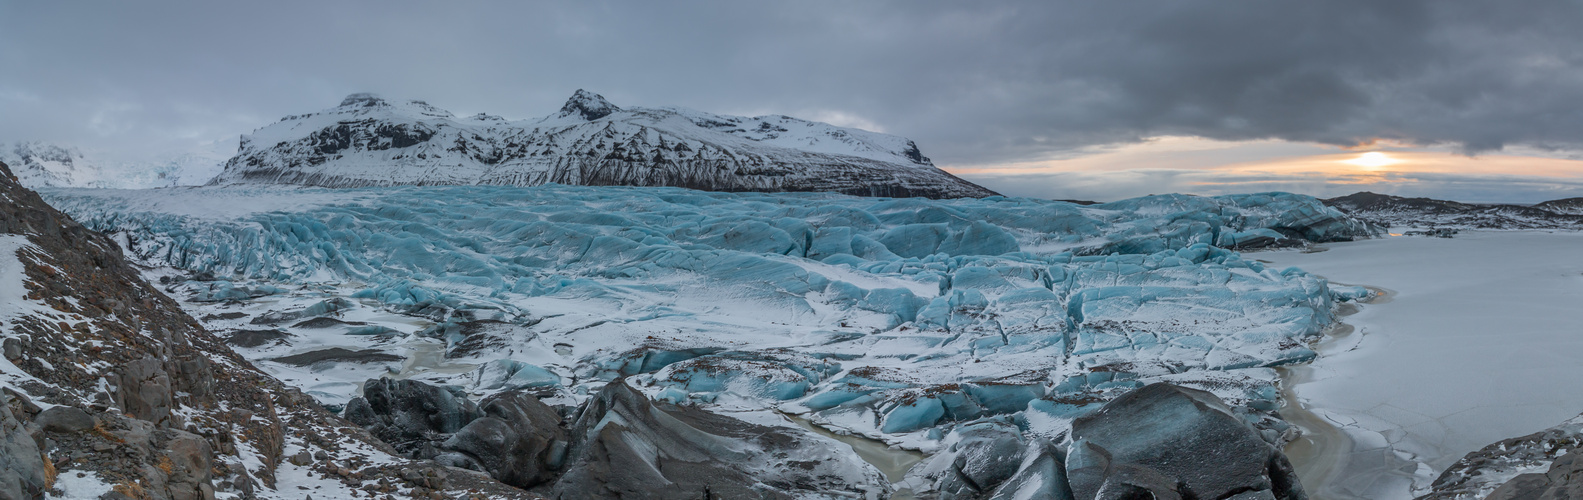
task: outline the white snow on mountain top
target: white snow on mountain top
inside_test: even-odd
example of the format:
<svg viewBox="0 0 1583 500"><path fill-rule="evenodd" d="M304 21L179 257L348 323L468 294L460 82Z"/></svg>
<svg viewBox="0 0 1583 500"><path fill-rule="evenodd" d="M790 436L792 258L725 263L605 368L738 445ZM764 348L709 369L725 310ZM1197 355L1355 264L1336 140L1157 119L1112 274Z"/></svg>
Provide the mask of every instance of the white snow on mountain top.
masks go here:
<svg viewBox="0 0 1583 500"><path fill-rule="evenodd" d="M619 107L596 94L579 89L556 113L537 119L510 121L484 114L461 118L421 101L392 101L370 94L354 94L332 109L288 117L243 137L240 151L213 184L276 183L340 187L454 184L538 185L542 184L671 186L730 191L831 191L863 195L950 197L980 197L994 194L935 168L910 139L777 115L750 117L720 115L674 107Z"/></svg>
<svg viewBox="0 0 1583 500"><path fill-rule="evenodd" d="M217 175L237 149L238 140L233 138L207 142L190 149L131 155L81 148L71 145L39 141L0 142L0 161L8 165L23 185L31 188L56 187L131 189L202 185Z"/></svg>

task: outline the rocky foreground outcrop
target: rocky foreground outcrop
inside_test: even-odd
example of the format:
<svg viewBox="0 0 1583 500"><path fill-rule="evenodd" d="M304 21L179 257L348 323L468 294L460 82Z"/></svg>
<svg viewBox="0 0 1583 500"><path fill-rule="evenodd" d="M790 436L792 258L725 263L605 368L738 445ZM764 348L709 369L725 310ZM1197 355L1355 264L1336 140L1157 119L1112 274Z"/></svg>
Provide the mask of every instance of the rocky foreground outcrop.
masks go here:
<svg viewBox="0 0 1583 500"><path fill-rule="evenodd" d="M1559 425L1530 435L1503 440L1470 453L1443 472L1432 484L1432 492L1418 498L1422 500L1507 500L1530 499L1555 500L1583 498L1583 414Z"/></svg>
<svg viewBox="0 0 1583 500"><path fill-rule="evenodd" d="M446 389L414 381L372 379L364 385L365 397L354 399L342 413L416 458L431 458L438 463L484 472L498 480L563 500L587 500L621 498L664 499L734 498L777 499L835 497L862 498L886 492L885 479L859 462L839 444L816 438L795 428L759 425L685 406L656 402L619 378L577 408L563 408L564 414L519 390L492 394L477 405Z"/></svg>
<svg viewBox="0 0 1583 500"><path fill-rule="evenodd" d="M80 225L44 203L35 193L20 186L6 165L0 164L0 273L0 344L4 355L0 375L0 499L38 499L70 482L76 495L148 499L210 499L219 492L250 499L267 489L308 487L300 483L311 480L320 496L339 496L316 488L334 486L345 496L351 491L453 496L477 494L503 498L529 495L485 478L457 476L434 464L396 459L391 448L362 429L326 412L315 400L257 370L140 277L113 241ZM295 484L283 483L280 473L290 467Z"/></svg>
<svg viewBox="0 0 1583 500"><path fill-rule="evenodd" d="M959 441L922 466L924 479L933 480L938 499L1167 500L1208 499L1252 500L1257 499L1301 500L1307 497L1288 459L1233 410L1211 393L1158 382L1121 396L1092 413L1074 420L1069 436L1059 444L1020 434L1014 423L981 422L956 431Z"/></svg>

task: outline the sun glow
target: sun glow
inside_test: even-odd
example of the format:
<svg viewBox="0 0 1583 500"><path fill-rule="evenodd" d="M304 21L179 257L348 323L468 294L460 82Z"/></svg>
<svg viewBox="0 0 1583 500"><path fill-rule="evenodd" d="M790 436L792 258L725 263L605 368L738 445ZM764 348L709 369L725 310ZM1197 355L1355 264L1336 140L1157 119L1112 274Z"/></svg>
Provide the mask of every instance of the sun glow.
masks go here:
<svg viewBox="0 0 1583 500"><path fill-rule="evenodd" d="M1342 162L1366 168L1375 169L1395 164L1400 162L1400 160L1395 159L1381 152L1368 152L1362 154L1356 158L1349 160L1345 160Z"/></svg>

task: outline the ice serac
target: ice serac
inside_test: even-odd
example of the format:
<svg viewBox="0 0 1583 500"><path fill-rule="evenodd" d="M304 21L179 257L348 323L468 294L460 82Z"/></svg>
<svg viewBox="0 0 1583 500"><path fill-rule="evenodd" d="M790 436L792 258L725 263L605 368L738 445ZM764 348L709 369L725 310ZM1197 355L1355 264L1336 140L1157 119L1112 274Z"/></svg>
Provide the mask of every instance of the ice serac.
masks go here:
<svg viewBox="0 0 1583 500"><path fill-rule="evenodd" d="M289 184L332 187L407 185L500 185L533 186L551 183L578 185L671 186L718 191L824 191L866 196L951 198L991 196L995 193L937 169L912 141L899 137L776 115L749 117L719 115L678 108L618 107L596 93L578 90L557 113L538 119L508 122L486 114L462 119L420 101L395 102L370 94L352 94L336 107L321 112L290 116L243 137L239 152L210 184Z"/></svg>

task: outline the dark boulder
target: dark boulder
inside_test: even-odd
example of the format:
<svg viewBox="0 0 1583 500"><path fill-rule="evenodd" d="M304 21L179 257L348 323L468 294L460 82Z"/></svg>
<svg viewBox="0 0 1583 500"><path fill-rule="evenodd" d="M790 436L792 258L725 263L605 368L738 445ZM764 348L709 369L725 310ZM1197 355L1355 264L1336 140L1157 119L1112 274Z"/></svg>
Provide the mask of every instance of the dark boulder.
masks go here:
<svg viewBox="0 0 1583 500"><path fill-rule="evenodd" d="M83 410L78 408L65 406L56 406L43 411L34 418L34 423L47 432L70 433L85 431L94 427L95 423L93 417Z"/></svg>
<svg viewBox="0 0 1583 500"><path fill-rule="evenodd" d="M850 450L837 450L833 444L784 427L761 426L700 410L695 407L653 402L619 378L609 384L585 405L572 428L573 446L565 473L555 484L549 496L563 500L626 498L691 500L702 498L790 499L804 497L863 497L885 482L878 472L847 460Z"/></svg>
<svg viewBox="0 0 1583 500"><path fill-rule="evenodd" d="M1025 453L1035 458L1025 462L1015 475L1000 484L987 499L990 500L1024 500L1028 499L1043 500L1073 500L1073 496L1065 472L1065 465L1060 451L1047 442L1035 440Z"/></svg>
<svg viewBox="0 0 1583 500"><path fill-rule="evenodd" d="M437 445L469 423L483 415L476 405L462 395L457 394L448 389L411 380L396 380L380 378L366 381L363 388L363 396L351 400L342 413L343 417L367 429L375 436L393 446L402 453L415 458L431 458L438 453Z"/></svg>
<svg viewBox="0 0 1583 500"><path fill-rule="evenodd" d="M0 393L0 499L10 500L35 499L44 498L44 492L48 488L44 459L37 443L29 434L21 421L15 418L10 408L11 395Z"/></svg>
<svg viewBox="0 0 1583 500"><path fill-rule="evenodd" d="M1228 497L1297 500L1307 498L1290 464L1281 452L1260 438L1254 429L1234 416L1226 405L1210 393L1158 382L1121 396L1094 413L1074 420L1066 468L1072 490L1076 499L1171 498L1219 499Z"/></svg>
<svg viewBox="0 0 1583 500"><path fill-rule="evenodd" d="M472 421L443 443L443 449L462 453L497 480L516 486L527 488L549 481L564 464L569 443L566 431L561 427L562 416L552 408L530 395L519 392L506 392L489 397L480 404L485 416ZM466 460L459 460L457 464L466 464Z"/></svg>
<svg viewBox="0 0 1583 500"><path fill-rule="evenodd" d="M943 500L979 498L1018 473L1029 444L1018 427L1014 423L992 420L966 424L953 431L957 439L950 447L934 455L924 467L941 471L937 473L924 473L934 479L938 497Z"/></svg>

